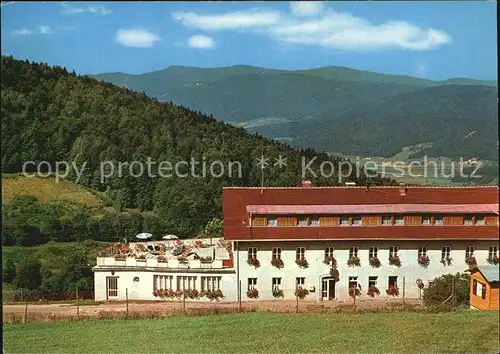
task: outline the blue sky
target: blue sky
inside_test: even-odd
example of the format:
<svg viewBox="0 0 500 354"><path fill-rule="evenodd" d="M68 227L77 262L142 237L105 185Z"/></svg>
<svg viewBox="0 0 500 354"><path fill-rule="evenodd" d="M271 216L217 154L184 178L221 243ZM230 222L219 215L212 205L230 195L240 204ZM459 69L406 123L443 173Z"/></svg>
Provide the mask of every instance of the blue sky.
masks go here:
<svg viewBox="0 0 500 354"><path fill-rule="evenodd" d="M456 77L497 80L496 3L489 1L463 2L336 2L314 3L260 2L155 2L151 3L73 2L3 3L1 21L2 54L62 66L82 74L109 72L141 73L162 69L171 65L210 67L237 65L241 64L284 69L300 69L334 65L393 74L403 74L439 80Z"/></svg>

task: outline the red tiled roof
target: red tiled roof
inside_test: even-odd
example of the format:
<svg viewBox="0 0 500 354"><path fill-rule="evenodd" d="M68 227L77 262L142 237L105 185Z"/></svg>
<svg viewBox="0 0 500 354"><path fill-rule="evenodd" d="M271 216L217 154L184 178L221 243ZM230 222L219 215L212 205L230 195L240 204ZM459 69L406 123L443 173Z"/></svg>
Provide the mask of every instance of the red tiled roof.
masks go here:
<svg viewBox="0 0 500 354"><path fill-rule="evenodd" d="M250 205L246 206L247 213L256 214L351 214L367 214L374 213L378 214L385 213L498 213L499 209L498 204L365 204L363 205Z"/></svg>
<svg viewBox="0 0 500 354"><path fill-rule="evenodd" d="M486 205L498 205L498 187L407 187L403 190L399 187L336 187L254 188L231 187L223 189L223 203L224 235L225 240L275 239L355 238L380 238L382 227L384 237L393 238L477 238L494 239L498 238L498 226L438 226L434 227L424 226L391 226L369 227L370 226L327 228L316 227L310 228L287 227L267 228L251 228L247 226L249 213L246 207L263 206L270 207L305 208L339 206L343 208L352 208L357 210L365 205L374 208L386 208L388 204L396 208L418 208L425 205L425 212L447 208L452 205L460 209L459 213L464 213L471 208L478 212ZM490 212L498 214L498 206Z"/></svg>

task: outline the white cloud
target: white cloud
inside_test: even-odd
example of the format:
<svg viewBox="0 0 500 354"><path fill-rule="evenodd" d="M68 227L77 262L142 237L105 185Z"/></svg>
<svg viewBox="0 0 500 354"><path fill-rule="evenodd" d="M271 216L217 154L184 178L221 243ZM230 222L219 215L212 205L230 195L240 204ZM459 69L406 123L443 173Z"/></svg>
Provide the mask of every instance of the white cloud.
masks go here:
<svg viewBox="0 0 500 354"><path fill-rule="evenodd" d="M53 33L53 32L50 26L41 25L40 27L39 25L40 33L41 34L49 34Z"/></svg>
<svg viewBox="0 0 500 354"><path fill-rule="evenodd" d="M304 16L312 16L320 14L323 10L324 6L324 3L320 1L293 1L295 2L290 2L290 6L292 14L299 17Z"/></svg>
<svg viewBox="0 0 500 354"><path fill-rule="evenodd" d="M451 42L451 38L446 32L431 28L423 28L405 21L395 20L388 20L384 23L375 25L364 19L348 13L342 13L327 9L318 10L318 5L314 2L315 10L310 4L300 5L292 3L292 12L295 6L295 17L273 11L258 11L253 10L228 13L216 15L204 15L191 12L187 13L174 13L173 17L187 27L195 28L207 31L224 30L241 30L267 36L281 43L285 43L316 46L334 49L357 51L393 49L420 51L434 49ZM309 17L314 14L318 16Z"/></svg>
<svg viewBox="0 0 500 354"><path fill-rule="evenodd" d="M184 26L206 30L225 30L251 28L261 26L267 26L279 23L280 15L278 11L262 11L254 9L249 11L241 11L217 15L199 15L192 12L177 12L172 14L173 18L180 21Z"/></svg>
<svg viewBox="0 0 500 354"><path fill-rule="evenodd" d="M116 42L121 45L129 47L144 48L153 47L154 43L162 39L156 34L143 29L119 29L116 34Z"/></svg>
<svg viewBox="0 0 500 354"><path fill-rule="evenodd" d="M62 14L72 15L86 12L93 13L101 15L107 15L112 13L112 11L101 5L86 5L79 7L66 4L68 3L62 2L61 5L64 8L60 10Z"/></svg>
<svg viewBox="0 0 500 354"><path fill-rule="evenodd" d="M26 28L20 28L22 29L14 30L12 31L12 35L19 36L24 36L33 34L33 31Z"/></svg>
<svg viewBox="0 0 500 354"><path fill-rule="evenodd" d="M188 46L192 48L196 48L207 49L212 48L216 45L215 44L214 40L210 37L203 35L194 35L196 36L191 36L188 41Z"/></svg>

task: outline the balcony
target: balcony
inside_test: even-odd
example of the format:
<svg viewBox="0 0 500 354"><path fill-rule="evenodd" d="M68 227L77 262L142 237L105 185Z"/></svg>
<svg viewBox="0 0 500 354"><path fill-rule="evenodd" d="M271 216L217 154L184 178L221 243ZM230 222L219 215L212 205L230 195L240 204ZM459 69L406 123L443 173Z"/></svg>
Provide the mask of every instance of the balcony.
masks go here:
<svg viewBox="0 0 500 354"><path fill-rule="evenodd" d="M150 268L157 268L180 269L217 269L228 268L223 266L223 260L219 259L216 259L211 262L202 262L199 260L189 260L185 262L181 262L177 259L171 259L166 262L158 262L157 259L151 259L141 260L129 257L124 260L117 260L113 257L97 257L97 267L101 268L110 267L119 267Z"/></svg>

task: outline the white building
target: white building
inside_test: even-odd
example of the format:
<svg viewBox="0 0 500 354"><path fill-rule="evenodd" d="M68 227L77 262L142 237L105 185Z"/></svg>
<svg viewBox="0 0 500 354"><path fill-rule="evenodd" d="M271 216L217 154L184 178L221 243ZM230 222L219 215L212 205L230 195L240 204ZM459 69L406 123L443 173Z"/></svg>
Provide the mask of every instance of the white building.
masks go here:
<svg viewBox="0 0 500 354"><path fill-rule="evenodd" d="M231 248L230 243L225 243L220 239L194 239L181 241L140 242L123 245L118 244L107 250L105 254L97 258L97 264L94 268L95 290L95 301L116 300L125 300L128 296L128 300L158 300L154 293L159 290L166 290L177 291L184 290L210 291L221 290L226 301L236 301L236 288Z"/></svg>

